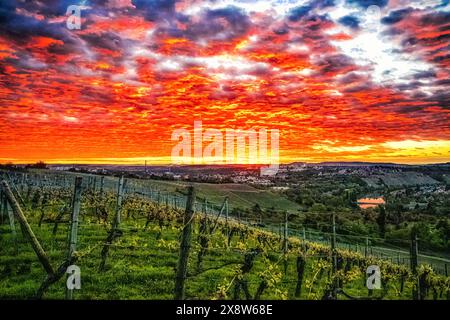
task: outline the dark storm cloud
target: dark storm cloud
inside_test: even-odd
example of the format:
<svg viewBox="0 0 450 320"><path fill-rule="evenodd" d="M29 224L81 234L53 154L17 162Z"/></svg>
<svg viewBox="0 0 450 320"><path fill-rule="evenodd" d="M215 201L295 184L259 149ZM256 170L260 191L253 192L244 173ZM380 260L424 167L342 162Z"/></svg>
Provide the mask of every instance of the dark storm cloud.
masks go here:
<svg viewBox="0 0 450 320"><path fill-rule="evenodd" d="M349 15L348 15L339 19L338 21L342 24L353 29L357 29L359 26L359 19L353 16Z"/></svg>
<svg viewBox="0 0 450 320"><path fill-rule="evenodd" d="M40 70L47 69L48 65L44 63L31 58L25 53L21 53L17 54L18 58L5 58L4 62L14 66L22 71L31 70Z"/></svg>
<svg viewBox="0 0 450 320"><path fill-rule="evenodd" d="M448 61L450 61L450 54L445 54L447 55L442 55L433 57L432 61L436 63L440 63Z"/></svg>
<svg viewBox="0 0 450 320"><path fill-rule="evenodd" d="M434 12L424 15L419 21L420 24L429 26L432 25L436 26L443 25L447 25L450 20L450 12L444 12L438 11L440 12Z"/></svg>
<svg viewBox="0 0 450 320"><path fill-rule="evenodd" d="M321 0L317 1L314 1L314 2L318 8L323 8L335 6L335 1L333 0Z"/></svg>
<svg viewBox="0 0 450 320"><path fill-rule="evenodd" d="M72 0L60 0L62 1L54 0L48 0L43 2L39 1L25 1L21 3L21 7L31 12L44 15L47 17L57 16L61 16L66 14L67 8L71 5L77 5L79 2Z"/></svg>
<svg viewBox="0 0 450 320"><path fill-rule="evenodd" d="M450 47L448 44L450 41L450 34L447 34L448 24L450 20L450 12L427 11L427 13L411 15L409 19L404 19L397 21L394 28L390 28L386 34L390 36L399 37L404 52L415 53L420 55L430 62L437 65L446 66L450 58Z"/></svg>
<svg viewBox="0 0 450 320"><path fill-rule="evenodd" d="M413 11L411 8L405 8L407 9L403 9L390 12L388 16L382 18L381 21L384 24L388 25L392 25L397 23L403 20L407 15Z"/></svg>
<svg viewBox="0 0 450 320"><path fill-rule="evenodd" d="M317 31L321 32L322 29L326 24L331 22L331 21L328 16L329 15L323 15L313 14L304 19L305 24L304 28L306 33L307 32L312 31Z"/></svg>
<svg viewBox="0 0 450 320"><path fill-rule="evenodd" d="M355 4L361 7L362 8L366 8L372 5L375 5L380 7L384 7L388 4L389 0L347 0L347 3L351 4Z"/></svg>
<svg viewBox="0 0 450 320"><path fill-rule="evenodd" d="M16 42L21 43L28 41L29 38L33 36L44 36L63 41L66 43L73 43L77 41L70 32L69 33L64 23L50 23L46 20L39 20L31 16L27 16L16 13L16 8L22 8L28 4L28 2L20 3L14 1L6 0L0 4L0 35L3 35Z"/></svg>
<svg viewBox="0 0 450 320"><path fill-rule="evenodd" d="M438 28L438 31L443 32L445 31L449 31L450 29L450 25L444 25L446 26L442 26Z"/></svg>
<svg viewBox="0 0 450 320"><path fill-rule="evenodd" d="M401 91L411 90L414 90L423 86L424 84L423 82L417 81L411 81L408 83L402 84L398 84L394 87L398 90Z"/></svg>
<svg viewBox="0 0 450 320"><path fill-rule="evenodd" d="M371 84L361 84L359 85L351 86L342 90L343 93L352 93L361 92L365 92L374 88L372 86Z"/></svg>
<svg viewBox="0 0 450 320"><path fill-rule="evenodd" d="M311 5L306 5L304 6L296 7L290 10L288 17L289 20L293 22L297 22L307 15L312 11L314 7Z"/></svg>
<svg viewBox="0 0 450 320"><path fill-rule="evenodd" d="M208 9L203 11L195 21L191 17L183 15L177 15L176 19L179 23L183 24L183 28L180 28L173 23L169 26L160 27L155 33L159 36L167 35L172 37L185 38L195 41L199 39L208 40L230 40L243 35L248 31L251 25L251 21L244 11L234 6L228 6L228 7L217 9Z"/></svg>
<svg viewBox="0 0 450 320"><path fill-rule="evenodd" d="M403 30L400 28L395 27L391 27L381 32L381 35L386 36L394 36L401 35L405 33L405 30Z"/></svg>
<svg viewBox="0 0 450 320"><path fill-rule="evenodd" d="M448 86L450 86L450 79L443 79L435 81L435 83L433 84L440 86L442 85L443 87L443 85Z"/></svg>
<svg viewBox="0 0 450 320"><path fill-rule="evenodd" d="M334 0L320 0L318 1L312 1L304 5L292 8L289 12L287 18L288 16L289 21L293 22L297 22L302 19L302 18L311 14L313 10L317 8L321 9L334 6L335 4Z"/></svg>
<svg viewBox="0 0 450 320"><path fill-rule="evenodd" d="M139 10L144 12L144 16L147 20L152 21L157 21L161 19L167 19L175 17L175 5L178 0L132 0L132 4Z"/></svg>
<svg viewBox="0 0 450 320"><path fill-rule="evenodd" d="M246 33L249 28L251 23L247 15L240 9L231 5L229 7L212 10L207 10L202 16L199 22L188 25L186 36L191 39L205 38L213 38L218 35L222 36L226 41L242 35ZM227 21L224 25L223 21Z"/></svg>
<svg viewBox="0 0 450 320"><path fill-rule="evenodd" d="M434 8L438 8L445 7L450 3L450 0L442 0L441 4L438 5Z"/></svg>
<svg viewBox="0 0 450 320"><path fill-rule="evenodd" d="M442 89L444 90L440 90L434 93L433 96L428 98L429 101L432 101L437 103L442 109L446 110L450 110L450 92L446 89ZM447 125L449 126L448 116L447 119Z"/></svg>
<svg viewBox="0 0 450 320"><path fill-rule="evenodd" d="M81 5L82 1L80 0L48 0L44 1L26 0L21 1L13 0L2 0L2 2L6 3L9 7L20 8L32 13L43 15L48 18L66 15L67 8L72 5ZM90 0L85 2L84 6L86 7L83 11L84 14L90 11L96 11L103 10L105 6L108 2L108 0Z"/></svg>
<svg viewBox="0 0 450 320"><path fill-rule="evenodd" d="M367 80L364 76L352 72L342 77L338 82L339 84L346 85L357 83Z"/></svg>
<svg viewBox="0 0 450 320"><path fill-rule="evenodd" d="M418 72L414 74L414 78L419 79L435 78L436 76L436 72L432 70L426 70L428 71L424 71Z"/></svg>
<svg viewBox="0 0 450 320"><path fill-rule="evenodd" d="M122 50L123 46L122 40L120 36L111 32L104 32L100 34L96 34L92 33L79 36L84 40L92 47L98 47L106 49L113 51Z"/></svg>
<svg viewBox="0 0 450 320"><path fill-rule="evenodd" d="M284 27L280 27L273 29L273 32L277 35L284 35L290 32L289 31L289 30L287 26L282 26Z"/></svg>
<svg viewBox="0 0 450 320"><path fill-rule="evenodd" d="M399 106L395 108L395 112L399 113L400 114L407 114L415 116L422 116L421 114L423 111L425 106Z"/></svg>
<svg viewBox="0 0 450 320"><path fill-rule="evenodd" d="M338 74L346 72L351 70L354 65L353 60L349 57L343 54L336 54L334 55L330 55L323 58L316 63L317 66L321 67L320 72L322 74Z"/></svg>

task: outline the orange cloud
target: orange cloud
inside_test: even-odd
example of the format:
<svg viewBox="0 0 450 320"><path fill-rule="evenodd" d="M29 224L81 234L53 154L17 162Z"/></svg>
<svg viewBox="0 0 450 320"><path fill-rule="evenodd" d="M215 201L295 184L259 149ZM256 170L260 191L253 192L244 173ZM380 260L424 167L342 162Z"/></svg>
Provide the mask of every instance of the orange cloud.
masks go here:
<svg viewBox="0 0 450 320"><path fill-rule="evenodd" d="M39 19L39 28L24 30L21 36L11 31L6 24L0 27L0 162L30 162L40 160L51 162L140 163L145 159L157 163L169 163L172 148L171 133L178 128L191 129L195 120L202 120L204 129L280 129L280 156L282 162L296 161L356 160L389 161L414 163L449 161L450 132L448 102L448 31L427 12L418 12L396 25L385 26L397 43L414 36L419 45L413 48L405 42L403 53L431 64L434 70L418 73L416 79L408 75L385 83L372 76L377 60L363 66L352 56L344 53L332 43L350 41L363 31L328 32L340 28L338 21L311 11L298 21L266 11L255 13L229 8L189 10L203 1L184 1L158 15L130 5L129 1L116 1L107 8L113 15L101 16L101 10L86 13L86 27L79 31L69 31L61 24ZM10 25L21 19L27 26L34 15L28 13L7 21ZM420 29L413 27L418 21L425 25ZM399 27L405 34L394 31ZM29 7L27 13L37 9Z"/></svg>

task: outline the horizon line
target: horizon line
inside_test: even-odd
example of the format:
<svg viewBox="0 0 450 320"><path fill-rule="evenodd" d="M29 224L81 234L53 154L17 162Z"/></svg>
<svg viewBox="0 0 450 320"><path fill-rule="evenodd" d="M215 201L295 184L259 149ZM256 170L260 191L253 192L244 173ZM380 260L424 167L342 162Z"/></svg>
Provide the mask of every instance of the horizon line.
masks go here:
<svg viewBox="0 0 450 320"><path fill-rule="evenodd" d="M4 161L0 160L0 165L8 165L8 164L24 166L28 165L32 165L42 161L47 165L53 166L57 165L66 166L70 165L75 166L143 166L141 167L150 166L154 167L159 166L163 166L167 167L171 166L176 167L201 166L265 166L272 165L269 163L202 163L197 164L193 163L178 164L170 163L156 163L158 162L144 164L141 162L89 162L67 161L56 162L41 160L29 162L22 162ZM399 165L407 165L411 166L418 165L441 165L450 163L450 158L448 161L438 162L400 162L378 161L341 160L327 161L313 161L297 160L286 162L279 162L278 165L286 165L298 163L312 164L333 163L347 163L376 164Z"/></svg>

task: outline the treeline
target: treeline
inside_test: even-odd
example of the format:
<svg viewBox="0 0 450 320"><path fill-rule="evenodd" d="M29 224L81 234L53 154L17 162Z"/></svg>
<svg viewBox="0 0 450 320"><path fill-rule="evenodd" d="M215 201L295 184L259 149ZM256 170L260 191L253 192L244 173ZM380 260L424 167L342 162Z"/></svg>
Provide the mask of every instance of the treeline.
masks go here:
<svg viewBox="0 0 450 320"><path fill-rule="evenodd" d="M24 171L28 169L47 169L48 167L46 163L42 161L39 161L33 164L20 165L9 162L4 164L0 164L0 169L6 170L17 171Z"/></svg>

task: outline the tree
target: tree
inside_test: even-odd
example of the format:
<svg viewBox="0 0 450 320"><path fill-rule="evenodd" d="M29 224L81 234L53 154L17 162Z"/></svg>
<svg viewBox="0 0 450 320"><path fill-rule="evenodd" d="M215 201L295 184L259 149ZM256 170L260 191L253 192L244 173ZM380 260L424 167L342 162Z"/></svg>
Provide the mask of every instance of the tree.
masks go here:
<svg viewBox="0 0 450 320"><path fill-rule="evenodd" d="M29 168L36 169L47 169L47 165L46 163L42 161L39 161L34 164L26 166Z"/></svg>
<svg viewBox="0 0 450 320"><path fill-rule="evenodd" d="M380 235L383 239L385 237L386 227L386 211L384 206L382 204L379 208L379 212L378 216L376 220L377 223L379 228Z"/></svg>
<svg viewBox="0 0 450 320"><path fill-rule="evenodd" d="M320 203L314 203L311 208L312 213L313 212L317 212L322 213L327 211L327 208L324 204Z"/></svg>
<svg viewBox="0 0 450 320"><path fill-rule="evenodd" d="M445 219L440 219L436 225L436 229L440 231L442 233L443 237L444 243L447 243L450 239L450 225L449 220Z"/></svg>
<svg viewBox="0 0 450 320"><path fill-rule="evenodd" d="M11 162L7 162L7 163L2 165L1 163L0 165L0 169L13 170L15 170L17 167Z"/></svg>
<svg viewBox="0 0 450 320"><path fill-rule="evenodd" d="M262 211L260 205L257 203L255 203L255 204L252 208L253 213L256 214L261 214Z"/></svg>
<svg viewBox="0 0 450 320"><path fill-rule="evenodd" d="M257 203L252 207L252 211L255 216L259 216L260 220L261 223L262 221L262 213L263 213L261 208L259 204Z"/></svg>
<svg viewBox="0 0 450 320"><path fill-rule="evenodd" d="M306 207L310 207L314 205L315 202L314 201L311 196L308 195L308 196L303 197L302 200L302 204L306 206Z"/></svg>

